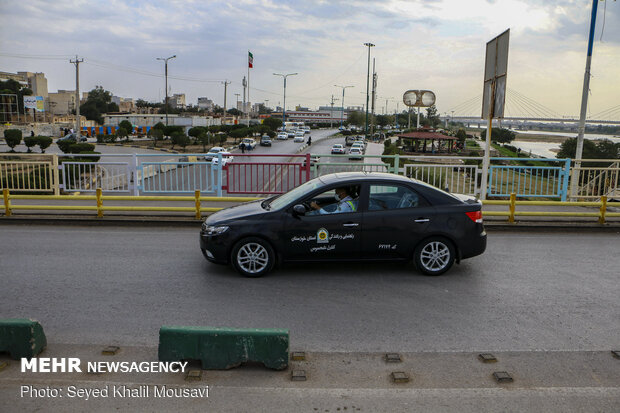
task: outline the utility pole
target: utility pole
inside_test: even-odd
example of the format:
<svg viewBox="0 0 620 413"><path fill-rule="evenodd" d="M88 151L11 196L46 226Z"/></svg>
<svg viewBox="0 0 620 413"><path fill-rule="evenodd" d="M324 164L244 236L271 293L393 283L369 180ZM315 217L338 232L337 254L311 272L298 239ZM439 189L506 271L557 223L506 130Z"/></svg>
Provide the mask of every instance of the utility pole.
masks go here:
<svg viewBox="0 0 620 413"><path fill-rule="evenodd" d="M374 136L375 119L374 115L375 113L376 91L377 81L377 76L375 68L375 58L373 58L373 85L372 89L371 118L371 136Z"/></svg>
<svg viewBox="0 0 620 413"><path fill-rule="evenodd" d="M226 81L222 82L220 82L224 84L224 99L223 116L224 120L226 118L227 108L227 85L231 83L231 81L224 80Z"/></svg>
<svg viewBox="0 0 620 413"><path fill-rule="evenodd" d="M75 60L70 60L70 64L71 63L75 64L76 70L76 108L76 112L75 129L78 136L81 135L80 109L79 86L79 64L85 60L83 58L79 60L76 54Z"/></svg>
<svg viewBox="0 0 620 413"><path fill-rule="evenodd" d="M333 94L332 93L331 102L330 120L330 128L333 128L333 108L335 99L334 98ZM336 100L338 100L337 98Z"/></svg>
<svg viewBox="0 0 620 413"><path fill-rule="evenodd" d="M156 60L163 60L165 64L165 108L166 122L166 126L168 126L168 87L167 83L168 71L168 60L175 58L176 58L176 55L175 55L165 58L156 58Z"/></svg>
<svg viewBox="0 0 620 413"><path fill-rule="evenodd" d="M239 99L240 93L235 93L236 99L236 104L235 109L237 109L238 111Z"/></svg>
<svg viewBox="0 0 620 413"><path fill-rule="evenodd" d="M573 200L577 196L579 179L580 173L581 161L583 154L583 146L588 98L591 65L595 27L598 2L600 0L593 0L587 55L582 94L581 108L576 147L575 162L572 173L571 180L570 195Z"/></svg>
<svg viewBox="0 0 620 413"><path fill-rule="evenodd" d="M369 93L369 89L370 67L370 51L371 47L374 47L375 45L369 42L368 43L364 43L364 45L368 47L368 51L367 80L366 101L366 107L365 128L365 138L368 139L368 113Z"/></svg>
<svg viewBox="0 0 620 413"><path fill-rule="evenodd" d="M333 86L342 88L342 93L341 112L341 128L343 128L344 116L344 105L345 89L355 87L353 86L345 86L335 85Z"/></svg>

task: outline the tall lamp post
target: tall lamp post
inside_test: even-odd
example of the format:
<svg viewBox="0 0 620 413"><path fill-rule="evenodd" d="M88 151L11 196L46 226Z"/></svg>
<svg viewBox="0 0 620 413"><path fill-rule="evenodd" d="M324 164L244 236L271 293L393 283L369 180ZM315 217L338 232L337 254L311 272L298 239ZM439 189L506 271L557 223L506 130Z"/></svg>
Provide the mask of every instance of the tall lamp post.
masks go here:
<svg viewBox="0 0 620 413"><path fill-rule="evenodd" d="M344 105L345 89L355 87L353 86L347 86L335 85L333 86L342 88L342 93L341 112L341 129L343 129L344 113Z"/></svg>
<svg viewBox="0 0 620 413"><path fill-rule="evenodd" d="M176 55L175 55L165 58L156 58L156 60L163 60L165 64L165 108L166 122L166 126L168 126L168 88L167 84L168 68L168 60L175 58L176 58Z"/></svg>
<svg viewBox="0 0 620 413"><path fill-rule="evenodd" d="M298 73L281 74L277 73L273 73L273 75L281 76L283 77L284 85L284 91L283 106L283 110L282 127L284 131L285 129L285 117L286 105L285 107L286 99L286 80L288 76L298 75Z"/></svg>
<svg viewBox="0 0 620 413"><path fill-rule="evenodd" d="M369 42L368 43L364 43L364 45L368 47L368 59L367 80L366 101L365 127L365 138L368 139L368 117L369 95L369 82L370 60L370 51L371 47L374 47L375 45Z"/></svg>

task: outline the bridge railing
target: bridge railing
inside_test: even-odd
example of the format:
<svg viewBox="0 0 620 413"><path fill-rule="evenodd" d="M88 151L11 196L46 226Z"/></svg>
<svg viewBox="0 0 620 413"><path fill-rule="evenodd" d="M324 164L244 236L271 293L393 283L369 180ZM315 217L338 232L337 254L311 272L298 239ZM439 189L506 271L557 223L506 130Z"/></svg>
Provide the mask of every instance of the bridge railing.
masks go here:
<svg viewBox="0 0 620 413"><path fill-rule="evenodd" d="M581 161L580 166L573 166L571 170L576 171L576 175L578 180L576 193L570 196L575 199L583 199L587 200L594 199L599 199L603 196L610 198L620 198L620 161L616 159L609 159L605 160L595 159L587 159Z"/></svg>

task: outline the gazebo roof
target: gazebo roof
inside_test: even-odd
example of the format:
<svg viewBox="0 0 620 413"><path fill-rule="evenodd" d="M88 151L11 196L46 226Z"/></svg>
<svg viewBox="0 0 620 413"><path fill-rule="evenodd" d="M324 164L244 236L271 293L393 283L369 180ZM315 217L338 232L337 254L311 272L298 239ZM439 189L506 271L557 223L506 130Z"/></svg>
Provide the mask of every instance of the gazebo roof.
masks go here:
<svg viewBox="0 0 620 413"><path fill-rule="evenodd" d="M434 132L425 132L415 131L417 132L412 132L396 135L400 138L416 139L437 140L456 140L459 138L452 136L447 136L440 133Z"/></svg>

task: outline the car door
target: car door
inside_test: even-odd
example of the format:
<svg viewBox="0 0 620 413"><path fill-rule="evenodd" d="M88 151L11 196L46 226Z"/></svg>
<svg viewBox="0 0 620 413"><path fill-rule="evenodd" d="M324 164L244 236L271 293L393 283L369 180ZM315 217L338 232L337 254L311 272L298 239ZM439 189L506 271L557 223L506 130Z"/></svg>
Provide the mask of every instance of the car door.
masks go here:
<svg viewBox="0 0 620 413"><path fill-rule="evenodd" d="M354 200L355 212L331 213L323 214L312 212L305 215L294 214L291 207L284 217L284 235L283 239L285 260L298 261L343 260L354 260L359 258L361 242L361 222L362 216L357 207L357 200ZM307 205L313 200L318 200L328 211L335 203L333 195L335 186L325 190L319 195L314 195L302 200Z"/></svg>
<svg viewBox="0 0 620 413"><path fill-rule="evenodd" d="M363 258L376 259L410 259L416 244L424 237L429 224L436 217L436 210L413 187L405 184L384 182L369 182L366 187L367 195L367 203L362 220L363 231L361 253Z"/></svg>

